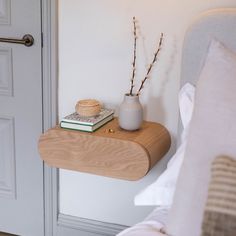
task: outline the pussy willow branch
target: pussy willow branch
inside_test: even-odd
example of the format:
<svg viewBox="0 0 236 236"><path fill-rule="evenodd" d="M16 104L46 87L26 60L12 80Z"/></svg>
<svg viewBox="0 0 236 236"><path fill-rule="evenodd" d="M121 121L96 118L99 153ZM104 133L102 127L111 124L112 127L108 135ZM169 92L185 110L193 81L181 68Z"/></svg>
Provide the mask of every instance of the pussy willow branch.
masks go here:
<svg viewBox="0 0 236 236"><path fill-rule="evenodd" d="M132 95L134 86L135 71L136 69L136 50L137 40L136 25L136 20L134 16L133 18L133 22L134 32L133 30L134 38L134 49L133 56L132 71L131 86L129 94Z"/></svg>
<svg viewBox="0 0 236 236"><path fill-rule="evenodd" d="M163 33L161 33L161 35L157 50L154 55L154 57L151 64L150 64L145 77L144 80L142 80L140 87L136 95L138 96L143 88L144 86L144 84L149 77L149 75L153 67L153 66L157 60L157 57L161 49L163 38Z"/></svg>

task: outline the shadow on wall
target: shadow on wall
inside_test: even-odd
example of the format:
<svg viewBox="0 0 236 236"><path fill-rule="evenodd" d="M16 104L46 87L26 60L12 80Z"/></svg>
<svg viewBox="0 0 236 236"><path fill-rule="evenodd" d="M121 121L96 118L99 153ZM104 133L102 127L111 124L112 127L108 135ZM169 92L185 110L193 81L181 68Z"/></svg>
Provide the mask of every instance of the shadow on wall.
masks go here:
<svg viewBox="0 0 236 236"><path fill-rule="evenodd" d="M150 95L148 98L148 106L152 108L151 110L145 105L143 106L144 116L144 120L148 120L147 117L147 113L149 113L149 116L154 117L158 120L159 123L163 123L163 122L166 118L166 114L163 103L163 99L161 95L157 96L157 97Z"/></svg>
<svg viewBox="0 0 236 236"><path fill-rule="evenodd" d="M168 86L169 81L170 81L179 77L178 76L174 77L175 78L171 77L172 72L175 62L176 64L177 52L177 40L173 38L172 44L171 42L172 47L170 47L169 53L164 50L163 51L167 60L163 62L165 66L161 74L158 74L158 78L155 79L161 79L157 89L154 87L150 87L149 94L147 98L147 102L148 106L144 104L143 110L144 108L144 119L147 120L147 117L155 117L155 120L162 124L164 124L168 123L166 119L168 118L168 111L166 111L166 104L162 101L167 100L163 98L167 95L166 89ZM174 134L170 131L169 130L171 137L171 148L168 153L167 156L171 156L175 151L175 150L177 143L175 134ZM159 67L163 65L161 59L160 62ZM165 45L163 45L163 49L166 49ZM162 76L162 78L159 77ZM178 117L175 118L178 119Z"/></svg>
<svg viewBox="0 0 236 236"><path fill-rule="evenodd" d="M170 51L170 56L168 56L168 52L166 57L170 59L169 60L165 62L165 68L163 72L162 78L157 78L155 79L161 79L161 81L158 88L158 91L155 91L155 87L151 87L149 91L149 95L147 99L147 105L153 109L147 111L147 107L145 104L144 109L144 115L146 119L148 113L149 118L150 117L155 117L160 123L165 124L166 122L166 112L165 107L166 107L163 103L163 97L165 96L166 92L167 91L165 91L170 80L175 79L170 77L171 73L173 69L173 65L174 65L176 61L177 51L177 42L175 38L173 41L172 47ZM163 50L164 52L165 45L163 45ZM162 75L158 74L158 77ZM161 60L160 63L161 65Z"/></svg>

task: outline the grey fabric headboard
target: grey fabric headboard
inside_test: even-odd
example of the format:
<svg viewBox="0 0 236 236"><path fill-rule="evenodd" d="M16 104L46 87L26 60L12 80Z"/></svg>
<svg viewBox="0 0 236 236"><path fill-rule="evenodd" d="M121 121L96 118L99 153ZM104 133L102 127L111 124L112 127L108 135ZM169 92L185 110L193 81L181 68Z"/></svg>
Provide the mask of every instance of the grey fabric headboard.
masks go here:
<svg viewBox="0 0 236 236"><path fill-rule="evenodd" d="M208 11L202 14L188 29L185 35L183 46L182 58L181 73L181 86L187 82L195 84L199 76L211 39L214 38L226 45L229 48L236 52L236 8L221 8ZM182 127L181 122L179 122L179 128L178 133L180 138Z"/></svg>

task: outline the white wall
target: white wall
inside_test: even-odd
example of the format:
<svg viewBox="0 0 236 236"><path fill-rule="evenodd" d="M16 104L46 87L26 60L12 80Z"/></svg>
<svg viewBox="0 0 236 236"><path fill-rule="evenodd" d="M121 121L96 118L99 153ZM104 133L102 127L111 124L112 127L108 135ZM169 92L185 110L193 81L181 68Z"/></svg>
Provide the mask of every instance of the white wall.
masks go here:
<svg viewBox="0 0 236 236"><path fill-rule="evenodd" d="M74 111L74 107L77 100L85 98L96 98L108 106L117 107L121 103L123 96L129 89L129 81L131 74L132 50L133 45L132 30L132 17L136 16L139 26L137 80L138 85L145 72L145 68L152 58L161 32L165 34L163 47L158 61L151 76L142 93L141 100L145 110L145 118L165 125L174 137L176 136L178 115L177 100L177 92L179 88L181 52L183 39L186 29L200 13L211 8L236 6L236 0L181 0L175 1L141 0L59 0L60 7L59 18L59 56L60 62L59 95L59 114L60 118ZM145 217L151 209L150 207L134 207L133 202L133 196L148 184L154 181L161 172L171 154L171 151L149 174L140 181L130 182L64 170L60 170L60 211L65 214L126 225L131 225Z"/></svg>

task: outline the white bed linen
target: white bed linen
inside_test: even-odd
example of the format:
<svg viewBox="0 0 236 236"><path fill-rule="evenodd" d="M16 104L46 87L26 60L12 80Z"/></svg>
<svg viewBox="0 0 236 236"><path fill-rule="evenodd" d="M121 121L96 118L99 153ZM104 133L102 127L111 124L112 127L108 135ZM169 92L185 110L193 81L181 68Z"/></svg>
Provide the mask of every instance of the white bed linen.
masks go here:
<svg viewBox="0 0 236 236"><path fill-rule="evenodd" d="M116 236L164 236L167 235L161 232L165 227L169 209L168 207L158 207L154 209L145 220L123 231Z"/></svg>
<svg viewBox="0 0 236 236"><path fill-rule="evenodd" d="M170 160L167 165L167 169L158 177L156 181L151 184L144 189L138 194L135 197L134 201L135 205L146 205L167 206L171 206L178 176L184 157L185 150L187 139L188 127L191 120L194 103L195 88L191 83L186 83L181 89L179 93L179 104L180 116L182 123L184 129L181 136L181 142L179 147L176 152Z"/></svg>

